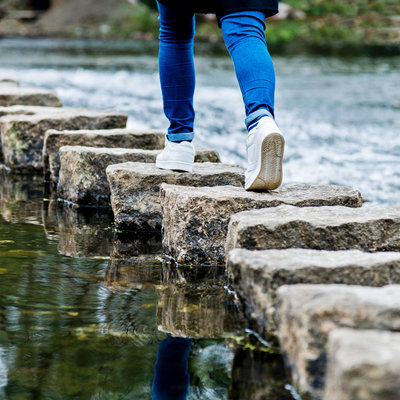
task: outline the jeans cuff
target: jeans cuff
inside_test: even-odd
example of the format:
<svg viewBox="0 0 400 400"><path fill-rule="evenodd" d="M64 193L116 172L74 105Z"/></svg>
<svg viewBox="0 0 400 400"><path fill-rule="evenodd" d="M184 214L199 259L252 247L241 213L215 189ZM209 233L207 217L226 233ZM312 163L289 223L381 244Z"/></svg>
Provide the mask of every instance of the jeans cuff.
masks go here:
<svg viewBox="0 0 400 400"><path fill-rule="evenodd" d="M259 109L248 115L246 119L245 120L246 127L248 128L254 120L255 121L258 117L268 116L274 119L274 117L270 111L266 109Z"/></svg>
<svg viewBox="0 0 400 400"><path fill-rule="evenodd" d="M167 134L167 140L172 142L185 141L193 140L194 138L194 132L188 132L186 133L181 133Z"/></svg>

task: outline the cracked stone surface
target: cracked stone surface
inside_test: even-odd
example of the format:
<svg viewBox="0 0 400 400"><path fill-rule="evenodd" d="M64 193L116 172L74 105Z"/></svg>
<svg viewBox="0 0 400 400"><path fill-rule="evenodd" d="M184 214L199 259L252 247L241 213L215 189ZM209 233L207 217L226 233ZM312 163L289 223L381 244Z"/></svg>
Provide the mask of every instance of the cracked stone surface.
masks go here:
<svg viewBox="0 0 400 400"><path fill-rule="evenodd" d="M193 173L185 173L159 169L154 164L132 163L126 163L107 167L107 175L111 190L111 203L115 218L116 226L120 229L137 230L161 230L162 214L160 199L160 188L162 183L192 186L219 186L224 185L243 186L244 180L244 171L242 167L217 163L195 163Z"/></svg>
<svg viewBox="0 0 400 400"><path fill-rule="evenodd" d="M276 312L277 332L283 354L291 371L293 381L303 393L310 393L316 398L322 398L325 383L327 343L329 334L335 329L339 328L372 329L395 331L400 330L400 285L390 285L379 288L344 285L306 285L301 284L281 286L277 292Z"/></svg>
<svg viewBox="0 0 400 400"><path fill-rule="evenodd" d="M58 182L60 166L59 149L63 146L88 146L93 147L137 149L155 150L164 148L165 134L161 132L152 130L114 129L108 129L106 130L82 130L72 131L68 130L64 131L51 130L47 131L44 138L43 155L44 172L45 178L55 184Z"/></svg>
<svg viewBox="0 0 400 400"><path fill-rule="evenodd" d="M268 208L242 212L232 216L229 225L226 247L226 251L236 248L245 248L255 250L293 248L304 248L324 250L335 250L358 249L366 251L400 251L400 207L387 207L377 206L354 208L338 206L332 207L305 207L301 208L284 205L274 208Z"/></svg>
<svg viewBox="0 0 400 400"><path fill-rule="evenodd" d="M398 400L400 392L400 333L386 332L374 330L356 330L343 328L335 330L330 334L327 347L328 363L324 400L351 400L355 399L372 400L380 399L391 400Z"/></svg>
<svg viewBox="0 0 400 400"><path fill-rule="evenodd" d="M43 172L43 156L42 156L45 132L50 129L66 130L89 129L100 129L123 128L126 126L127 116L126 114L114 111L95 111L82 109L68 112L64 111L59 114L53 113L47 114L6 116L0 119L0 124L2 148L4 159L4 163L11 168L20 172Z"/></svg>
<svg viewBox="0 0 400 400"><path fill-rule="evenodd" d="M379 287L393 283L400 283L400 253L392 252L366 253L358 250L330 251L302 249L267 250L257 250L235 249L228 253L227 262L227 271L238 295L242 300L247 318L255 322L259 332L265 335L276 333L275 318L275 310L276 292L282 285L311 284L343 284Z"/></svg>
<svg viewBox="0 0 400 400"><path fill-rule="evenodd" d="M225 256L224 248L228 230L228 224L231 216L242 211L270 207L276 207L282 204L289 204L294 206L303 207L329 205L343 205L351 207L361 207L362 199L359 192L350 188L335 186L301 185L288 185L271 192L249 192L239 187L228 186L220 187L185 187L163 184L161 191L161 202L163 213L164 249L180 263L223 263Z"/></svg>
<svg viewBox="0 0 400 400"><path fill-rule="evenodd" d="M31 105L40 106L61 107L62 105L61 101L56 93L52 91L44 89L38 88L23 88L15 86L0 85L0 105L5 107L15 105Z"/></svg>
<svg viewBox="0 0 400 400"><path fill-rule="evenodd" d="M64 146L59 150L61 167L57 191L59 197L77 204L99 206L110 206L110 188L107 179L106 172L106 168L110 165L129 162L154 163L157 156L161 150L147 150L133 149L111 148L100 148L80 146ZM196 153L196 161L200 160L215 159L216 151L205 149L198 149Z"/></svg>

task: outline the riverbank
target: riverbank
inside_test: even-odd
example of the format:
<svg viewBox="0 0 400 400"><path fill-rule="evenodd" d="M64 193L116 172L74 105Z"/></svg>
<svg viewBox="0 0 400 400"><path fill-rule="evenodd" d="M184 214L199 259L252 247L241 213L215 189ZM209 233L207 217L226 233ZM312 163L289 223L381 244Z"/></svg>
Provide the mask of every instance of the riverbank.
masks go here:
<svg viewBox="0 0 400 400"><path fill-rule="evenodd" d="M311 0L307 1L289 0L285 3L281 3L281 11L277 18L267 19L267 36L270 49L274 53L285 54L311 53L353 55L373 54L400 55L400 3L392 0L382 0L378 2L356 0L349 3ZM142 3L133 4L124 0L112 1L104 0L100 2L86 1L84 5L77 0L59 1L49 10L34 20L27 21L17 18L12 12L4 15L0 22L0 37L20 36L27 37L86 38L106 40L126 39L154 42L157 36L158 28L157 11ZM226 52L220 31L215 20L210 16L199 15L197 19L197 38L208 53L218 54Z"/></svg>

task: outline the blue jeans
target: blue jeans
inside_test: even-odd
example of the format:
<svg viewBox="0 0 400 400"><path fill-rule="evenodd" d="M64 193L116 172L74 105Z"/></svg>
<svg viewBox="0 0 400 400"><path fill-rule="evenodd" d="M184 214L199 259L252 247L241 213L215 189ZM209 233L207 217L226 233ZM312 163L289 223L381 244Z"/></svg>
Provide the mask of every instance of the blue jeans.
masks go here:
<svg viewBox="0 0 400 400"><path fill-rule="evenodd" d="M193 106L193 98L195 86L195 73L193 55L193 42L195 31L194 15L192 11L184 8L179 9L167 7L158 2L160 27L159 44L159 72L163 98L164 112L170 123L167 136L169 141L175 141L192 140L194 136L193 129L195 114ZM236 74L242 94L245 106L247 128L252 122L265 115L274 116L275 73L272 61L265 40L265 17L262 12L252 11L246 11L225 15L219 19L225 43L234 63Z"/></svg>

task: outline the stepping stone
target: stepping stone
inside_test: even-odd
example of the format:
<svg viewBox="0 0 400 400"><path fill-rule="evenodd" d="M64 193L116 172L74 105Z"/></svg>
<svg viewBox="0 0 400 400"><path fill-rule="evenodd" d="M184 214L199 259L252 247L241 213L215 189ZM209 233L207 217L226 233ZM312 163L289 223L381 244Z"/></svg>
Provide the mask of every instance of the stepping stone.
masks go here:
<svg viewBox="0 0 400 400"><path fill-rule="evenodd" d="M0 117L14 115L33 115L38 114L61 113L66 112L77 111L80 109L65 108L55 107L35 106L31 106L13 105L15 106L5 107L0 106Z"/></svg>
<svg viewBox="0 0 400 400"><path fill-rule="evenodd" d="M176 172L157 168L155 164L133 163L125 163L107 167L107 176L111 190L111 203L115 218L116 228L124 230L148 230L161 231L162 217L160 199L160 188L162 183L192 186L218 186L225 185L242 186L244 181L244 171L242 167L218 163L196 163L192 173Z"/></svg>
<svg viewBox="0 0 400 400"><path fill-rule="evenodd" d="M326 357L328 336L335 328L343 327L361 329L374 329L396 331L400 331L400 285L391 285L380 288L340 285L299 285L284 286L278 289L276 308L278 335L283 354L291 370L293 383L298 386L302 393L310 393L317 398L321 398L324 390L326 369Z"/></svg>
<svg viewBox="0 0 400 400"><path fill-rule="evenodd" d="M91 130L63 131L51 130L47 131L44 138L43 157L45 178L55 184L58 182L59 171L60 167L59 150L62 146L89 146L94 147L117 148L143 149L152 150L163 149L165 140L165 134L161 132L151 130L141 131L130 129L110 129L106 130Z"/></svg>
<svg viewBox="0 0 400 400"><path fill-rule="evenodd" d="M110 165L128 162L154 163L161 150L148 150L132 149L110 148L101 148L78 146L64 146L59 149L61 167L57 191L58 196L73 203L82 205L105 206L110 206L110 188L107 181L106 168ZM195 161L211 159L215 159L216 151L205 149L198 149L196 153Z"/></svg>
<svg viewBox="0 0 400 400"><path fill-rule="evenodd" d="M397 400L400 396L400 333L386 332L371 330L356 330L343 328L335 330L330 334L327 347L328 357L328 366L326 380L326 388L323 400L375 400L379 399L390 400Z"/></svg>
<svg viewBox="0 0 400 400"><path fill-rule="evenodd" d="M0 106L6 107L14 105L31 105L40 106L61 107L62 105L61 101L56 93L52 91L44 89L36 88L24 88L12 86L5 86L1 85L0 88Z"/></svg>
<svg viewBox="0 0 400 400"><path fill-rule="evenodd" d="M17 87L19 86L19 82L15 80L7 78L1 78L0 76L0 89L6 87L6 88L13 87Z"/></svg>
<svg viewBox="0 0 400 400"><path fill-rule="evenodd" d="M284 186L275 191L266 193L248 192L239 187L183 187L164 184L161 190L161 203L164 217L163 226L164 237L163 242L165 250L170 254L180 263L212 264L224 262L225 254L224 250L230 217L240 211L278 206L282 204L288 204L301 207L321 205L342 205L359 208L362 204L362 199L359 192L345 187L333 186L299 185Z"/></svg>
<svg viewBox="0 0 400 400"><path fill-rule="evenodd" d="M244 324L243 318L234 303L232 296L226 291L221 283L224 279L223 271L211 268L182 271L176 271L175 265L170 269L163 265L163 280L157 290L158 297L157 312L157 321L158 329L175 337L205 338L220 338L228 333L239 332Z"/></svg>
<svg viewBox="0 0 400 400"><path fill-rule="evenodd" d="M72 207L65 203L54 200L43 202L42 217L46 235L49 239L58 240L58 249L59 253L67 256L78 258L109 258L113 250L114 233L111 227L113 217L112 214L104 211L100 212L96 209L79 209Z"/></svg>
<svg viewBox="0 0 400 400"><path fill-rule="evenodd" d="M0 124L2 143L2 149L6 165L20 172L38 171L39 172L43 171L43 158L42 156L45 132L50 129L57 129L61 130L68 129L102 129L121 128L125 127L127 119L127 114L111 111L102 111L81 110L77 111L65 112L60 114L32 115L24 115L1 117Z"/></svg>
<svg viewBox="0 0 400 400"><path fill-rule="evenodd" d="M393 208L376 206L356 208L338 206L332 207L307 207L301 208L284 205L274 208L269 208L242 212L232 216L229 224L226 248L226 253L234 248L245 248L255 250L293 248L304 248L324 250L335 250L358 249L368 251L400 251L400 207Z"/></svg>
<svg viewBox="0 0 400 400"><path fill-rule="evenodd" d="M247 318L255 322L258 331L265 336L275 333L275 309L276 293L280 286L305 283L316 284L343 284L369 286L382 286L394 283L400 283L400 253L390 252L367 253L357 250L335 251L328 251L301 249L269 250L254 251L242 249L235 249L229 252L227 259L227 271L230 276L236 292L243 302Z"/></svg>

